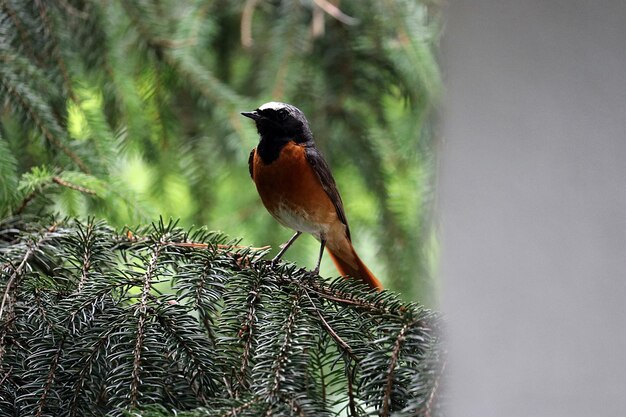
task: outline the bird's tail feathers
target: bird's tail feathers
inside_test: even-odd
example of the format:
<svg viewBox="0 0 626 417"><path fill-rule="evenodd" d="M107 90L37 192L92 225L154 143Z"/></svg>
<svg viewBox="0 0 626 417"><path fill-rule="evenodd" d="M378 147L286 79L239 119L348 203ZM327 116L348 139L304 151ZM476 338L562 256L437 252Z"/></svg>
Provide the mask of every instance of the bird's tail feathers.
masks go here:
<svg viewBox="0 0 626 417"><path fill-rule="evenodd" d="M346 245L342 245L342 248L327 248L330 256L341 275L345 277L351 277L359 279L372 288L376 289L379 291L383 290L383 286L380 282L369 269L361 260L352 246L349 240L345 239Z"/></svg>

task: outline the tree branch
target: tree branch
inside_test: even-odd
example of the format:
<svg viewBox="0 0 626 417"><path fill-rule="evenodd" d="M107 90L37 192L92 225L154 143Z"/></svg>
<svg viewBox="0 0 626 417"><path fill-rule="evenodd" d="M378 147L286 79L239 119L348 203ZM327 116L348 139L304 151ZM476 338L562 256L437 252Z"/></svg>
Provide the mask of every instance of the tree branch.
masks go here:
<svg viewBox="0 0 626 417"><path fill-rule="evenodd" d="M3 84L10 94L17 98L22 107L28 114L35 124L43 134L50 144L58 148L70 158L79 168L83 173L90 173L90 171L86 164L73 152L60 141L48 128L36 112L33 107L18 90L5 81Z"/></svg>
<svg viewBox="0 0 626 417"><path fill-rule="evenodd" d="M133 408L137 406L137 402L141 380L140 376L141 370L141 353L143 346L145 334L144 330L146 319L147 306L152 286L152 282L153 278L156 273L157 265L160 253L163 247L166 243L166 236L161 236L158 242L155 243L152 250L152 256L144 274L143 286L139 303L137 309L139 315L137 323L137 334L135 346L133 353L133 368L131 376L130 397L130 403Z"/></svg>
<svg viewBox="0 0 626 417"><path fill-rule="evenodd" d="M322 325L328 332L331 336L338 344L342 350L352 358L356 360L351 348L334 330L328 323L324 318L313 302L305 287L301 287L304 293L310 302L311 305L320 319Z"/></svg>
<svg viewBox="0 0 626 417"><path fill-rule="evenodd" d="M327 0L313 0L316 5L325 12L332 17L341 22L348 25L354 25L358 24L359 20L347 15L341 11L338 7L331 3Z"/></svg>
<svg viewBox="0 0 626 417"><path fill-rule="evenodd" d="M383 402L381 414L381 417L389 417L390 413L390 405L394 384L393 375L399 358L402 345L405 339L405 334L410 327L417 322L413 321L404 325L396 338L396 340L391 355L389 366L387 372L387 380L384 392Z"/></svg>
<svg viewBox="0 0 626 417"><path fill-rule="evenodd" d="M63 349L65 341L65 337L63 337L60 342L54 355L53 355L52 359L44 387L37 406L36 417L41 417L43 414L46 402L47 397L54 381L56 372L58 367L59 361L63 353Z"/></svg>

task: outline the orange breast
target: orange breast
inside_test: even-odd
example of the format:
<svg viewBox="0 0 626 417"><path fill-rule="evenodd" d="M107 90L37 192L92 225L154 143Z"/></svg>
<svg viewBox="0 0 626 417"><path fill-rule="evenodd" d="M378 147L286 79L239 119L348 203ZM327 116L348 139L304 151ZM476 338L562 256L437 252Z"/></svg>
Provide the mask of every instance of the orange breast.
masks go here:
<svg viewBox="0 0 626 417"><path fill-rule="evenodd" d="M253 166L253 178L262 201L269 212L282 224L296 230L311 233L317 237L325 235L331 225L339 221L334 205L324 190L319 179L307 161L304 148L293 141L283 147L278 158L269 164L265 164L255 151Z"/></svg>

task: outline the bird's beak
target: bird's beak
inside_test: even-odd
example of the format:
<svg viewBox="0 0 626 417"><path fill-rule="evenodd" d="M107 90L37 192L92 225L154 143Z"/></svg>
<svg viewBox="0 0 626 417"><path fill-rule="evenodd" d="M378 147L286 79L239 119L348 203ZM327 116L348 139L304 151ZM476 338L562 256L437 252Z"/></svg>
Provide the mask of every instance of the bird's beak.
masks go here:
<svg viewBox="0 0 626 417"><path fill-rule="evenodd" d="M241 115L252 119L256 121L262 118L262 116L255 110L256 111L248 112L241 112Z"/></svg>

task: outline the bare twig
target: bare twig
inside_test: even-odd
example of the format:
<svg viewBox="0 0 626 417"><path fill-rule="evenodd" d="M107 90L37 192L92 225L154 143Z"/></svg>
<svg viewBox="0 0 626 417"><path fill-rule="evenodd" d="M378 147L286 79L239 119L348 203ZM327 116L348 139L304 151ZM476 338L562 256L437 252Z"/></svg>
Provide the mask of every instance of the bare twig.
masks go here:
<svg viewBox="0 0 626 417"><path fill-rule="evenodd" d="M325 20L324 15L325 17L324 11L318 7L314 7L313 12L311 26L311 35L314 39L323 36L325 31Z"/></svg>
<svg viewBox="0 0 626 417"><path fill-rule="evenodd" d="M78 191L86 194L95 195L97 194L96 191L86 188L76 184L71 183L65 180L58 176L54 176L53 178L52 176L52 182L53 182L64 187Z"/></svg>
<svg viewBox="0 0 626 417"><path fill-rule="evenodd" d="M403 315L402 306L398 311L393 311L388 308L382 307L376 303L356 298L351 294L331 289L325 286L315 283L310 286L310 290L322 297L339 303L346 304L367 310L373 313L379 313Z"/></svg>
<svg viewBox="0 0 626 417"><path fill-rule="evenodd" d="M11 373L13 369L13 367L11 367L5 374L0 381L0 386L2 386Z"/></svg>
<svg viewBox="0 0 626 417"><path fill-rule="evenodd" d="M211 246L216 246L220 250L226 251L236 249L249 249L253 250L258 251L266 250L271 248L271 246L254 247L250 247L241 245L228 245L220 244L214 245L205 243L187 242L169 242L168 245L170 246L185 247L200 248L205 249Z"/></svg>
<svg viewBox="0 0 626 417"><path fill-rule="evenodd" d="M34 191L30 193L22 200L22 201L19 207L16 209L15 214L22 214L22 213L28 205L33 199L36 195L38 191Z"/></svg>
<svg viewBox="0 0 626 417"><path fill-rule="evenodd" d="M247 48L251 47L253 43L252 34L252 19L254 10L259 0L247 0L244 6L242 13L240 29L241 43L243 47Z"/></svg>
<svg viewBox="0 0 626 417"><path fill-rule="evenodd" d="M58 176L53 176L49 181L44 183L41 187L33 191L24 197L22 201L18 207L15 211L15 214L21 214L25 210L28 205L36 196L40 189L45 187L50 184L50 182L54 183L58 185L90 195L97 195L96 191L95 191L67 181Z"/></svg>
<svg viewBox="0 0 626 417"><path fill-rule="evenodd" d="M352 358L356 360L353 354L351 347L339 336L325 319L321 313L317 308L313 302L307 290L302 285L301 288L319 317L323 326L328 332L335 341L340 345L341 349L345 352Z"/></svg>
<svg viewBox="0 0 626 417"><path fill-rule="evenodd" d="M345 24L350 25L355 25L359 23L359 20L345 14L336 6L327 0L313 0L316 5L329 15L339 21Z"/></svg>

